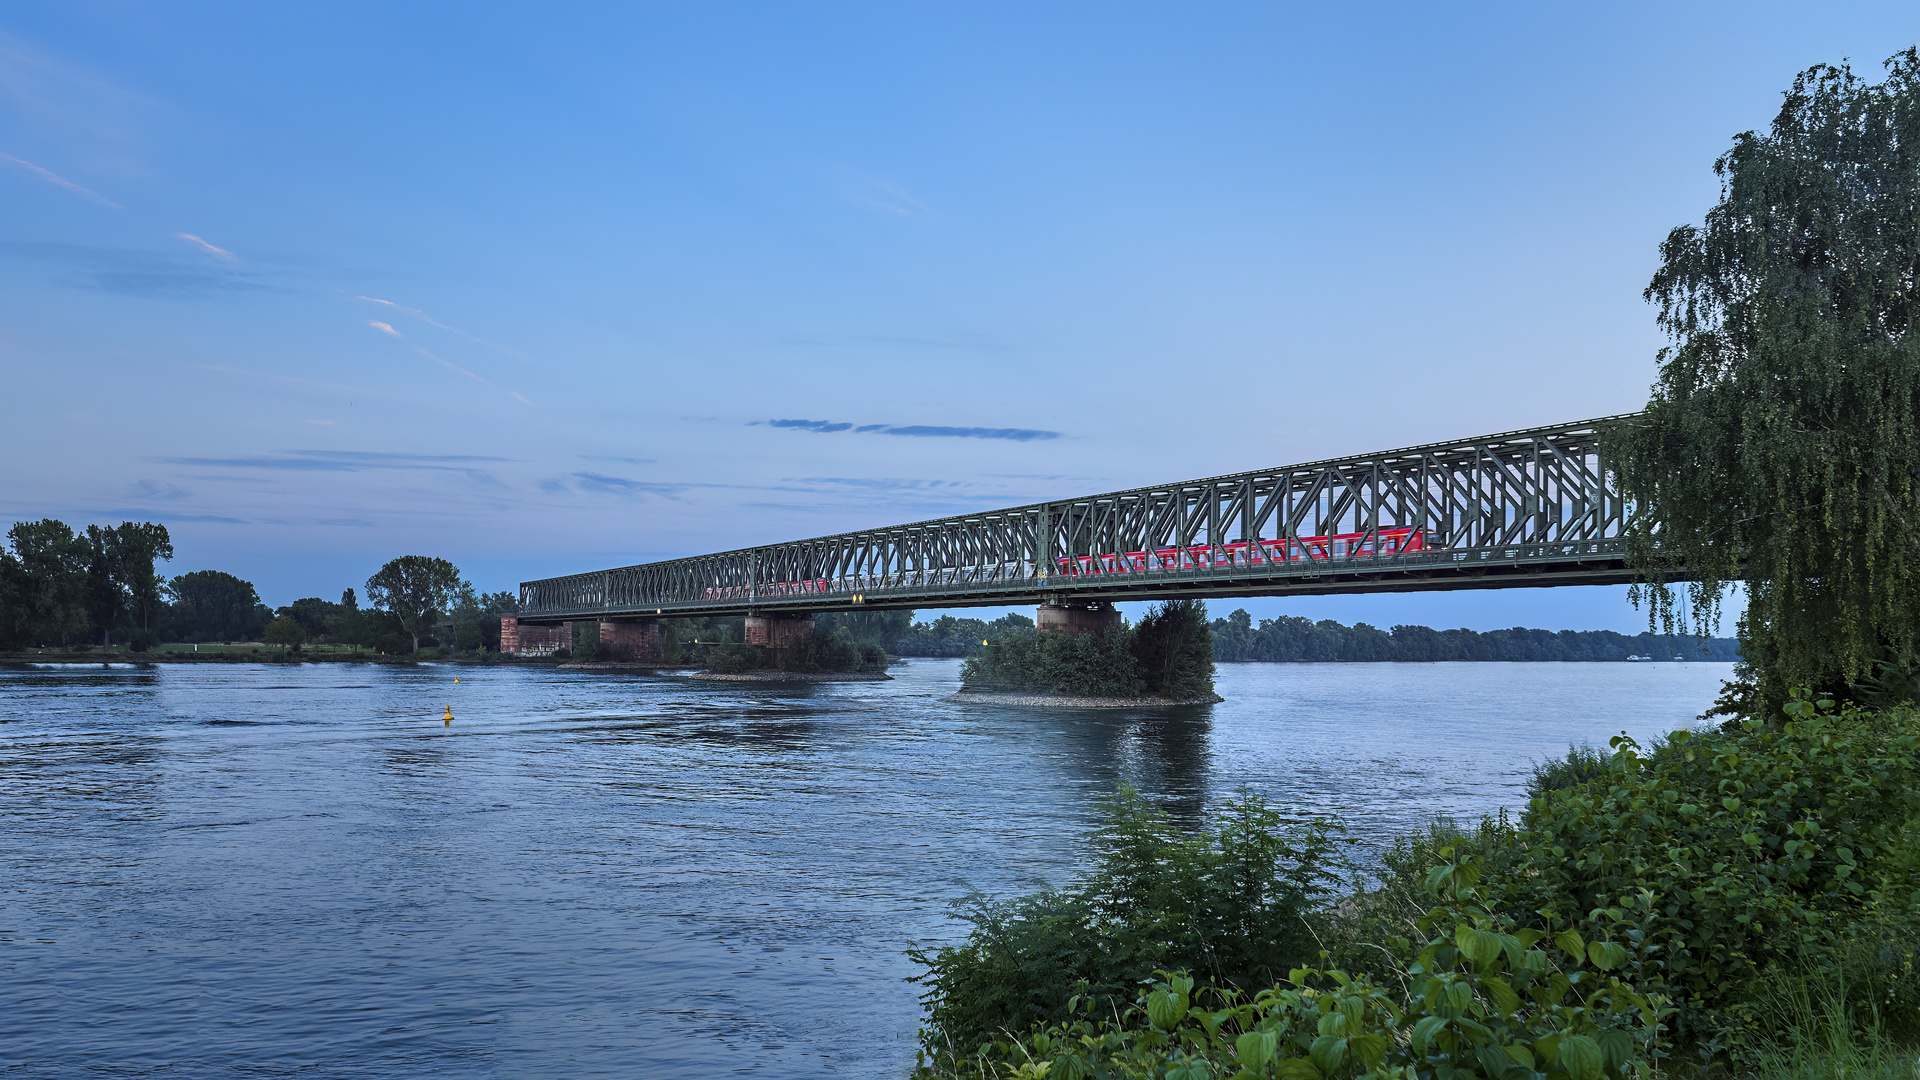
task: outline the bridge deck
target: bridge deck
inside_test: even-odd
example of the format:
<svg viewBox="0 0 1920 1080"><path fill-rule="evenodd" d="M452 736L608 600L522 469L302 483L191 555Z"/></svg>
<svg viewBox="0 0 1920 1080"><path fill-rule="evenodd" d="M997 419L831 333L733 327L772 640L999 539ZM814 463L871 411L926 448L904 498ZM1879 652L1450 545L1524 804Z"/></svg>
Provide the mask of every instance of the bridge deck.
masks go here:
<svg viewBox="0 0 1920 1080"><path fill-rule="evenodd" d="M1629 415L1065 500L522 583L522 621L998 605L1068 601L1371 592L1621 583L1632 580L1621 551L1625 506L1600 455L1599 432Z"/></svg>

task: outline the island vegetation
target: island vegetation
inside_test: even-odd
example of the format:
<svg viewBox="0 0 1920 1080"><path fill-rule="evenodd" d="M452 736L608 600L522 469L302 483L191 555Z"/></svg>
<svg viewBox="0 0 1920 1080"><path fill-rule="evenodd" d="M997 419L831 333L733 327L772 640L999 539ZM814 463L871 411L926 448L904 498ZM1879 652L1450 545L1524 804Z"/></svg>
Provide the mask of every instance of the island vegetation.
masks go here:
<svg viewBox="0 0 1920 1080"><path fill-rule="evenodd" d="M964 690L1126 700L1146 698L1188 702L1217 700L1213 688L1213 651L1203 602L1177 599L1157 605L1134 624L1077 634L1015 626L992 638L962 666L961 681Z"/></svg>

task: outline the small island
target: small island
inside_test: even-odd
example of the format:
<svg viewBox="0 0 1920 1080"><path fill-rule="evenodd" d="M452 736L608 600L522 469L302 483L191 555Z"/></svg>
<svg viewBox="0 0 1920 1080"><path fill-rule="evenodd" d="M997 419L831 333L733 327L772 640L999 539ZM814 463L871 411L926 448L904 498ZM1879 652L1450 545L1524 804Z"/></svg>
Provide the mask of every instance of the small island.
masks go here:
<svg viewBox="0 0 1920 1080"><path fill-rule="evenodd" d="M1042 621L1038 626L1011 628L983 646L962 668L962 690L953 696L955 701L1047 707L1106 708L1209 704L1224 700L1214 692L1212 639L1204 602L1178 599L1157 605L1136 623L1128 626L1110 604L1041 609Z"/></svg>

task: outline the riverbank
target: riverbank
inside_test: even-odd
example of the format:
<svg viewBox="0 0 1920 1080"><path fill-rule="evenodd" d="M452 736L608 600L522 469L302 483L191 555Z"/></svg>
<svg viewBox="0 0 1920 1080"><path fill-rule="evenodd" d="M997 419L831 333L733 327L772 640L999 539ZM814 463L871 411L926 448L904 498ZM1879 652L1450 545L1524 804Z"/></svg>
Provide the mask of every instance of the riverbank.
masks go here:
<svg viewBox="0 0 1920 1080"><path fill-rule="evenodd" d="M1143 708L1217 704L1226 700L1217 694L1185 698L1170 698L1155 696L1108 697L1029 692L1001 692L977 690L963 690L949 696L946 700L964 704L986 704L1013 707L1090 709Z"/></svg>

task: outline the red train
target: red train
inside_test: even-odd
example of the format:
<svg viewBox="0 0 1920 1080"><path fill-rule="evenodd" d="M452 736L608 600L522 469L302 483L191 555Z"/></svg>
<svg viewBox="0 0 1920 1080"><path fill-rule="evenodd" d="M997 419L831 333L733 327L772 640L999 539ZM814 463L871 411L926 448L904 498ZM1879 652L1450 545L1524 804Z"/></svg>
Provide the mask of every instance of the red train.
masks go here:
<svg viewBox="0 0 1920 1080"><path fill-rule="evenodd" d="M1318 560L1400 555L1433 549L1425 530L1410 528L1390 528L1364 532L1183 547L1164 547L1147 551L1055 558L1059 575L1074 576L1259 566Z"/></svg>
<svg viewBox="0 0 1920 1080"><path fill-rule="evenodd" d="M1372 531L1222 544L1156 548L1150 551L1062 557L1054 559L1059 576L1080 576L1251 567L1336 559L1394 556L1438 549L1440 545L1430 538L1426 530L1411 528L1387 528ZM750 597L803 596L850 590L854 585L843 582L838 590L830 579L768 583L752 589L746 586L706 588L702 599L746 599ZM862 579L863 587L884 587L891 582Z"/></svg>

